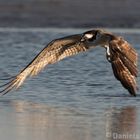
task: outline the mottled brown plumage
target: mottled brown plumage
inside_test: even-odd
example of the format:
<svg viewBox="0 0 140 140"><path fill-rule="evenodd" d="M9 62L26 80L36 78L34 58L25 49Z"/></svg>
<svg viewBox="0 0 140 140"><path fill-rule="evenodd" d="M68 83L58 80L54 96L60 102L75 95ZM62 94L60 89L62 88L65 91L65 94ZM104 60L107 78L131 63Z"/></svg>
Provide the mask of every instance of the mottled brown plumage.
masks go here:
<svg viewBox="0 0 140 140"><path fill-rule="evenodd" d="M116 36L111 33L107 32L103 30L98 29L96 30L91 30L86 32L82 34L80 34L69 36L51 41L23 70L9 82L3 85L4 89L1 91L2 95L6 94L8 92L13 89L16 89L20 87L27 77L37 75L43 68L49 64L53 64L67 57L78 54L78 53L87 51L89 49L99 45L105 48L106 48L106 53L108 61L110 62L112 66L113 72L117 80L119 80L124 87L128 90L131 95L136 96L136 92L137 88L136 79L138 73L137 66L137 62L138 56L134 48L132 48L130 44L122 38Z"/></svg>
<svg viewBox="0 0 140 140"><path fill-rule="evenodd" d="M114 40L110 41L109 45L111 56L111 63L113 71L115 76L121 83L129 92L131 95L136 96L137 85L136 83L135 76L136 78L138 73L137 66L137 54L135 50L131 47L129 43L122 39L122 38L119 37Z"/></svg>
<svg viewBox="0 0 140 140"><path fill-rule="evenodd" d="M87 42L80 42L82 36L81 34L77 34L77 35L68 36L64 38L57 39L52 41L36 56L24 69L9 82L5 84L2 86L0 87L6 87L0 92L4 95L5 94L14 88L16 89L19 88L28 76L34 76L38 74L43 68L49 64L52 64L57 62L65 58L66 57L70 56L75 55L78 53L86 51L89 47Z"/></svg>

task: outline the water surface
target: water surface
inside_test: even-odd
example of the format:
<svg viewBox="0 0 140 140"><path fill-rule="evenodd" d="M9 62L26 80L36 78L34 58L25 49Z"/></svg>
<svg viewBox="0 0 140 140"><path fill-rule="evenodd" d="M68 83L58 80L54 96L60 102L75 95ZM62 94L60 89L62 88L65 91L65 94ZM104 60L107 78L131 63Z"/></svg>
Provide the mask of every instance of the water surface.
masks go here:
<svg viewBox="0 0 140 140"><path fill-rule="evenodd" d="M23 86L18 91L14 91L1 98L0 99L0 139L7 140L12 139L19 140L47 140L91 140L95 139L98 140L105 139L109 140L116 139L122 139L121 136L125 135L128 140L135 140L140 139L140 108L139 110L140 102L140 98L139 91L137 97L131 97L128 93L114 77L110 65L105 58L105 50L101 48L95 48L95 49L70 58L67 58L62 61L48 67L40 73L37 77L27 80ZM84 32L84 29L27 29L10 29L0 29L0 77L8 77L16 74L31 61L40 50L50 41L55 38L57 38L72 34ZM113 30L116 34L121 35L133 45L139 53L140 51L139 47L140 41L140 30ZM1 85L4 81L0 81ZM139 76L138 78L138 84L139 82Z"/></svg>

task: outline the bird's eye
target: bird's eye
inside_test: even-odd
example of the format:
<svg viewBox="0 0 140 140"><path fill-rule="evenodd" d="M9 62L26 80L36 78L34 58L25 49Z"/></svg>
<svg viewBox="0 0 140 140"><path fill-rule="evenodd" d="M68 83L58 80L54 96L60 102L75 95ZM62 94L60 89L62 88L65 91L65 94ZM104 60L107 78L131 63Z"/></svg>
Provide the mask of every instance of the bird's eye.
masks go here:
<svg viewBox="0 0 140 140"><path fill-rule="evenodd" d="M99 32L96 31L93 36L93 40L96 40L98 35L97 33Z"/></svg>

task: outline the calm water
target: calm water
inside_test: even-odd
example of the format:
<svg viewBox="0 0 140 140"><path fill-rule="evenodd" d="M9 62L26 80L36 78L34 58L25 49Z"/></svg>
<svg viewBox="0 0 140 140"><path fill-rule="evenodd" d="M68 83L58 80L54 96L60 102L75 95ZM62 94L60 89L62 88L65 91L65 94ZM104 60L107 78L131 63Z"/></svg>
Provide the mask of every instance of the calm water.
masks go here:
<svg viewBox="0 0 140 140"><path fill-rule="evenodd" d="M0 99L0 139L5 140L13 139L18 140L62 140L103 140L105 139L110 140L115 139L120 140L124 139L131 140L140 140L140 94L136 97L130 97L128 93L114 77L110 65L105 58L105 50L101 48L97 48L90 51L64 60L54 65L49 66L36 77L28 80L25 83L18 91L14 91L1 98ZM80 29L77 30L73 29L22 29L0 29L0 77L8 77L16 74L33 59L36 54L50 41L53 39L71 34L80 33L86 30ZM140 47L140 30L114 30L117 34L122 35L140 52L139 45ZM1 85L4 81L0 81ZM138 76L138 83L140 79Z"/></svg>

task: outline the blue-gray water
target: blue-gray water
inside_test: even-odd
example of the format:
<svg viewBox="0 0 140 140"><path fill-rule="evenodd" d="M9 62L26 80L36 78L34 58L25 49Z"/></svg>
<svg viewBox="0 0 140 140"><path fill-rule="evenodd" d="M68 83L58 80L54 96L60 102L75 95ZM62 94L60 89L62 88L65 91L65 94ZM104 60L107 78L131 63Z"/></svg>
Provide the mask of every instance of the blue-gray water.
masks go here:
<svg viewBox="0 0 140 140"><path fill-rule="evenodd" d="M0 98L0 139L5 140L13 139L18 140L62 140L103 140L105 139L110 140L115 139L120 140L124 139L131 140L135 140L140 139L140 96L139 91L137 97L131 97L129 94L114 77L110 66L105 57L105 50L101 48L95 48L95 49L64 60L56 64L48 66L36 77L27 80L23 86L18 91L14 91ZM16 74L33 59L38 52L41 51L46 44L53 39L72 34L84 32L84 29L7 29L9 28L4 29L0 28L0 77L2 78L11 76ZM116 34L121 35L133 45L139 53L140 39L140 30L115 30ZM4 81L0 81L1 85ZM139 75L138 77L138 84L139 82Z"/></svg>

